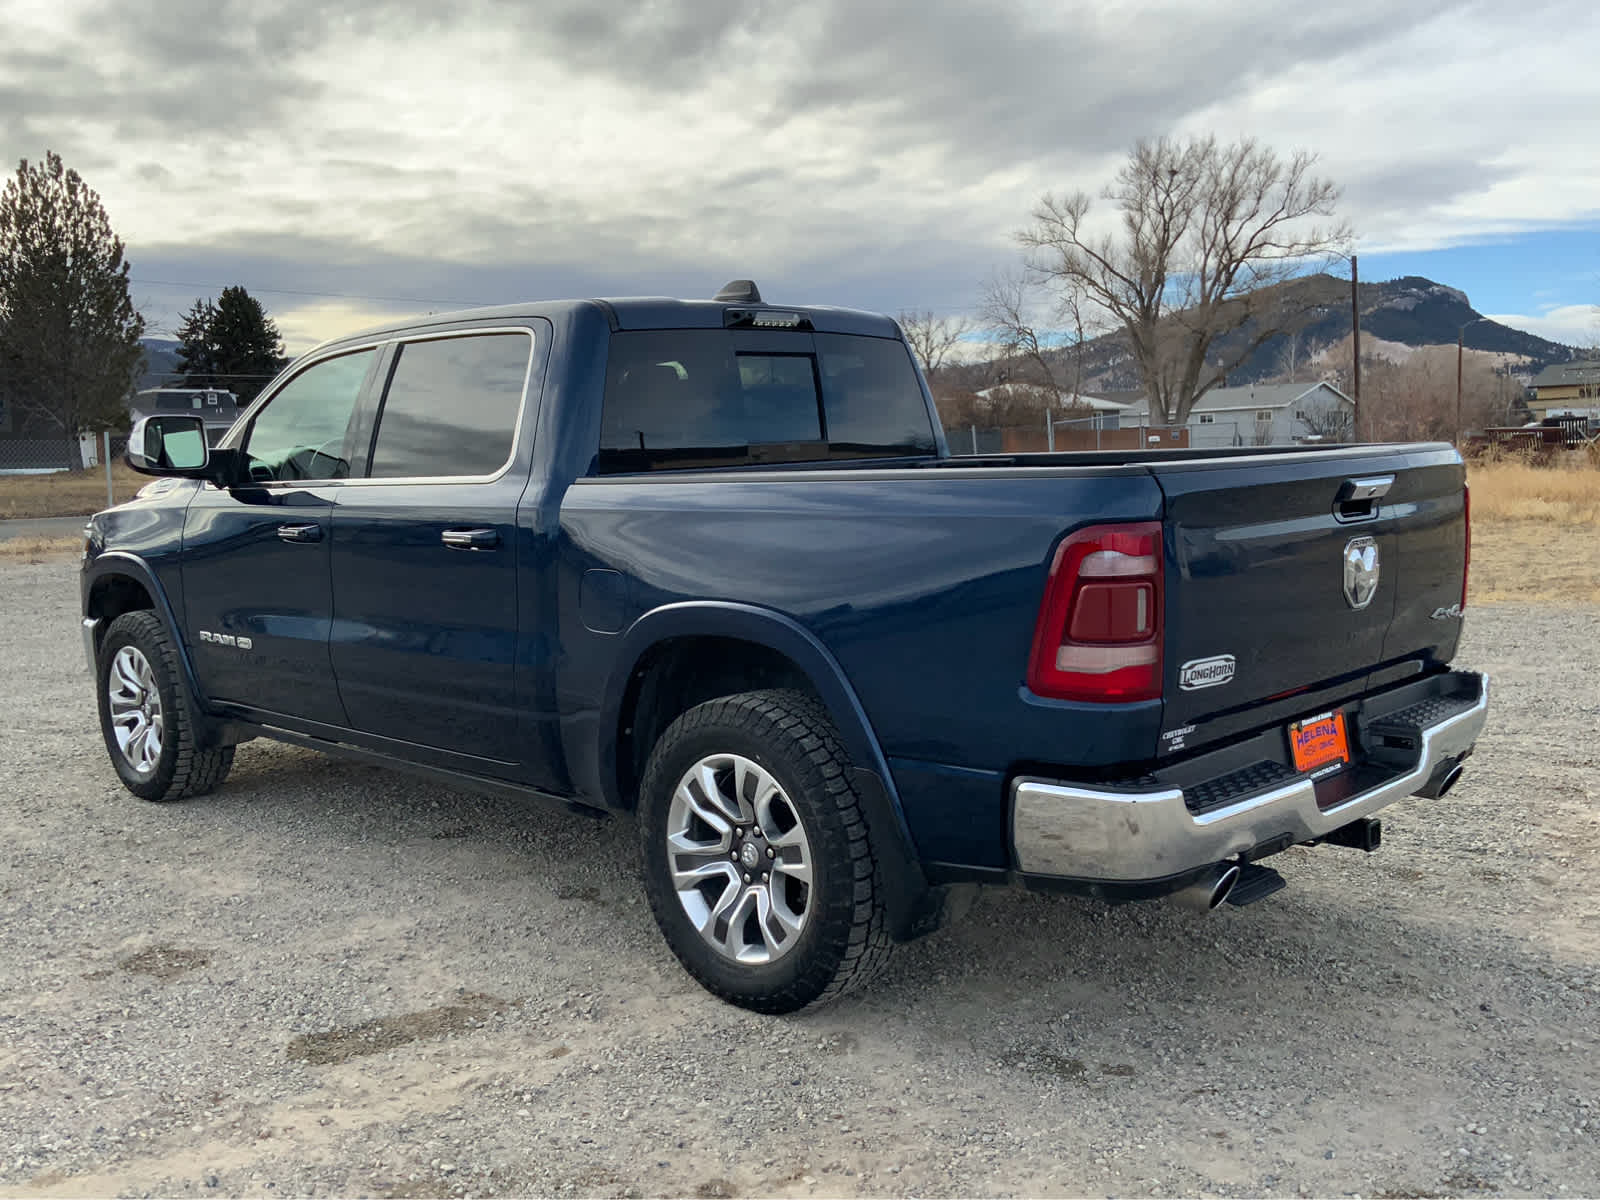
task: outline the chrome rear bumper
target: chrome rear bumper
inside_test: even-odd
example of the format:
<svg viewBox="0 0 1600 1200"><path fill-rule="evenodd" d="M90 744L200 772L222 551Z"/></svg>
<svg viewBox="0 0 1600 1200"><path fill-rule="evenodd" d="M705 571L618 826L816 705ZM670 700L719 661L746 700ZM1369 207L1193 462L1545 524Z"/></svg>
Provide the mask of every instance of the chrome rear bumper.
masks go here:
<svg viewBox="0 0 1600 1200"><path fill-rule="evenodd" d="M1477 691L1467 706L1436 722L1419 727L1420 741L1412 762L1402 764L1375 786L1321 807L1312 778L1304 776L1222 806L1192 813L1181 787L1156 785L1142 788L1094 787L1030 777L1016 779L1011 788L1011 839L1015 866L1021 873L1087 881L1132 882L1174 877L1275 841L1310 841L1425 788L1472 748L1485 723L1488 699L1487 676L1458 671L1448 678Z"/></svg>

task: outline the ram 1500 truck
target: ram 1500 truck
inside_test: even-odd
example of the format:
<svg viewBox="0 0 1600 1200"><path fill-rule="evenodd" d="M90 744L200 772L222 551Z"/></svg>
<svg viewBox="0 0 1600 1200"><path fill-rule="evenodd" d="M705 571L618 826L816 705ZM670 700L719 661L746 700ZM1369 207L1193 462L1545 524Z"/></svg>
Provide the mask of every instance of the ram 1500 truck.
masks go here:
<svg viewBox="0 0 1600 1200"><path fill-rule="evenodd" d="M639 299L534 303L429 317L326 343L288 367L211 448L196 417L157 413L132 432L129 461L158 480L89 523L82 572L83 633L111 763L129 791L151 801L201 795L224 781L238 743L259 736L418 771L438 782L629 815L641 830L644 886L665 938L687 971L718 996L762 1012L828 999L872 974L892 945L934 928L970 884L1047 886L1117 901L1172 895L1206 906L1259 899L1284 882L1262 859L1297 843L1376 848L1376 811L1405 796L1438 797L1454 784L1486 718L1486 679L1449 666L1462 630L1470 531L1463 465L1449 445L1412 445L951 457L928 390L893 319L838 307L770 305L745 281L710 301Z"/></svg>

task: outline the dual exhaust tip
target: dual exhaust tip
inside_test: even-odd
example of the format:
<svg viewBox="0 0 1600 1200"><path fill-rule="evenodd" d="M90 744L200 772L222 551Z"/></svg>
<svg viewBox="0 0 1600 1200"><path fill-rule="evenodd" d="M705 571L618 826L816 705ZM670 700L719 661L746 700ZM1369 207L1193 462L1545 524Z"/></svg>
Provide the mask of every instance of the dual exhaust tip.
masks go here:
<svg viewBox="0 0 1600 1200"><path fill-rule="evenodd" d="M1213 911L1234 896L1236 905L1248 904L1282 887L1284 882L1275 872L1252 863L1218 862L1205 870L1197 881L1171 894L1170 898L1175 904L1200 912ZM1308 844L1321 843L1354 847L1370 852L1376 850L1381 843L1381 823L1374 818L1360 818ZM1429 781L1414 794L1428 798L1441 798L1456 785L1463 773L1463 755L1440 767ZM1250 872L1248 884L1235 894L1235 889L1245 877L1244 871Z"/></svg>

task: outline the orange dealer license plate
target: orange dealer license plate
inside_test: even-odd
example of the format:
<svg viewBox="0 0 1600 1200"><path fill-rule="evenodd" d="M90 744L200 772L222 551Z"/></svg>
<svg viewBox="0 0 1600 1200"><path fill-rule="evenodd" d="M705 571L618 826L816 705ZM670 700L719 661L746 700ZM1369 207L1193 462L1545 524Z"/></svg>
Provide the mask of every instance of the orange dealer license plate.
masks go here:
<svg viewBox="0 0 1600 1200"><path fill-rule="evenodd" d="M1332 712L1291 724L1288 728L1290 746L1295 769L1306 774L1330 766L1342 765L1351 761L1344 712Z"/></svg>

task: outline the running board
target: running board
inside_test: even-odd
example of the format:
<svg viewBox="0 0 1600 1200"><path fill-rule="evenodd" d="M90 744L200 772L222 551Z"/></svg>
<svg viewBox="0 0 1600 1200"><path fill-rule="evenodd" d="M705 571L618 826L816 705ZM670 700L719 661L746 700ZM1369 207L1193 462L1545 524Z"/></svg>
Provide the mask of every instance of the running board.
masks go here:
<svg viewBox="0 0 1600 1200"><path fill-rule="evenodd" d="M252 733L277 741L376 766L389 768L424 779L453 790L513 799L533 801L580 815L601 818L611 815L609 811L580 801L511 782L405 759L373 749L324 738L272 725L251 725Z"/></svg>

